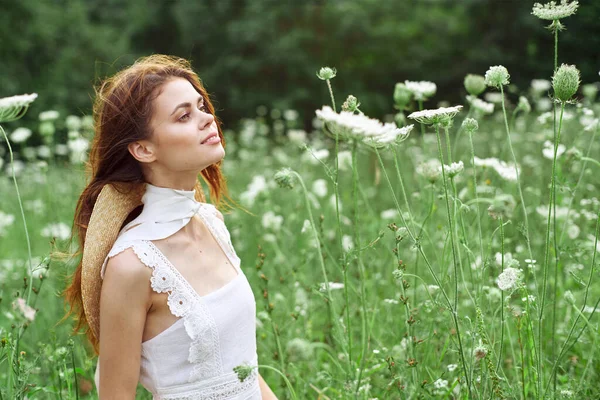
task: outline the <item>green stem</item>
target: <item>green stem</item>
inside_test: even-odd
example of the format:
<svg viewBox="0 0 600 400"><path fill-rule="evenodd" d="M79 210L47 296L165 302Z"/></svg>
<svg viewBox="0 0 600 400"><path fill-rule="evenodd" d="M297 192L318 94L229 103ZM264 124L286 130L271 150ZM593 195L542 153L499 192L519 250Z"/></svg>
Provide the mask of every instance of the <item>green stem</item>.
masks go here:
<svg viewBox="0 0 600 400"><path fill-rule="evenodd" d="M556 187L552 186L552 204L548 206L553 208L553 238L555 262L554 269L554 291L553 295L555 300L557 297L558 275L558 268L559 256L557 239L556 206ZM551 359L555 360L555 340L556 318L556 301L553 301L552 314L551 355ZM555 150L553 163L555 163L557 148L558 144L557 137L557 130L556 107L555 103L553 103L553 130ZM556 72L558 65L558 28L554 28L554 72ZM554 377L553 383L554 391L556 393L556 377ZM553 179L555 174L553 170ZM561 121L562 119L562 113L561 115Z"/></svg>
<svg viewBox="0 0 600 400"><path fill-rule="evenodd" d="M367 315L365 286L367 281L363 262L360 253L357 255L357 259L361 278L360 280L362 319L362 342L360 362L355 393L357 395L359 390L366 357L369 335L366 325ZM354 141L352 148L353 185L354 211L354 241L357 251L360 251L361 245L359 230L360 223L359 220L358 197L358 188L359 180L357 164L357 141Z"/></svg>
<svg viewBox="0 0 600 400"><path fill-rule="evenodd" d="M334 112L337 112L336 109L335 101L333 92L331 84L329 79L326 80L332 103L332 107ZM337 133L336 136L337 138Z"/></svg>
<svg viewBox="0 0 600 400"><path fill-rule="evenodd" d="M482 234L481 223L480 218L479 201L477 189L477 180L475 163L474 158L475 158L474 151L474 147L473 143L472 132L468 132L471 150L471 159L473 174L473 185L476 203L475 202L478 229L480 249L480 254L482 265L484 261L483 239ZM483 267L480 270L480 282L482 282L483 276ZM477 287L480 288L481 284ZM480 293L478 291L478 296Z"/></svg>
<svg viewBox="0 0 600 400"><path fill-rule="evenodd" d="M327 303L333 317L333 324L336 330L337 338L342 343L343 347L346 347L343 341L343 332L340 326L337 312L335 307L335 303L331 293L328 276L326 270L320 245L319 246L320 241L313 216L310 199L308 196L308 191L302 178L296 171L290 171L298 180L302 188L305 199L305 202L315 241L317 245L318 256L323 276L325 281L325 285L328 297Z"/></svg>
<svg viewBox="0 0 600 400"><path fill-rule="evenodd" d="M429 260L425 254L422 247L417 240L403 216L402 211L387 172L379 151L375 147L375 151L377 155L389 188L403 224L407 229L407 231L413 242L417 247L429 271L440 290L450 311L456 331L460 354L467 387L469 394L469 398L472 398L471 380L467 368L467 364L465 358L460 331L460 327L458 321L458 315L454 309L451 301L442 285Z"/></svg>
<svg viewBox="0 0 600 400"><path fill-rule="evenodd" d="M561 110L558 131L554 148L554 153L552 169L551 183L550 196L548 208L547 226L545 238L544 272L543 277L541 303L540 302L539 323L539 353L540 359L542 352L542 339L543 317L543 313L545 305L545 300L547 287L550 246L550 236L551 220L553 199L555 191L556 162L558 145L560 141L560 136L561 132L563 115L564 113L565 104L564 101L561 105ZM541 370L537 371L541 374Z"/></svg>
<svg viewBox="0 0 600 400"><path fill-rule="evenodd" d="M499 370L502 358L503 347L504 333L504 322L505 324L504 315L504 290L501 290L501 326L500 347L498 355L498 361L497 365L496 370ZM500 215L500 231L501 253L501 274L504 270L505 253L504 250L504 228L503 219Z"/></svg>
<svg viewBox="0 0 600 400"><path fill-rule="evenodd" d="M271 366L267 365L257 365L256 368L259 369L266 369L274 371L282 377L288 388L292 397L292 399L297 399L297 396L291 383L289 380L282 372L275 368Z"/></svg>

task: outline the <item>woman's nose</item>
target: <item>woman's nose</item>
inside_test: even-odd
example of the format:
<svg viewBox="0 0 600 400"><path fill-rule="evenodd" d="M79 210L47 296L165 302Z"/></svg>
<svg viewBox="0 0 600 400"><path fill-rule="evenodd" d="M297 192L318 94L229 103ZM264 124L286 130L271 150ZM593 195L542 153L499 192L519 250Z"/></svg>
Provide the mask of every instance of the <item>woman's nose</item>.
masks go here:
<svg viewBox="0 0 600 400"><path fill-rule="evenodd" d="M205 129L209 127L212 123L214 120L214 116L209 112L202 112L203 115L202 116L200 120L200 127L201 129Z"/></svg>

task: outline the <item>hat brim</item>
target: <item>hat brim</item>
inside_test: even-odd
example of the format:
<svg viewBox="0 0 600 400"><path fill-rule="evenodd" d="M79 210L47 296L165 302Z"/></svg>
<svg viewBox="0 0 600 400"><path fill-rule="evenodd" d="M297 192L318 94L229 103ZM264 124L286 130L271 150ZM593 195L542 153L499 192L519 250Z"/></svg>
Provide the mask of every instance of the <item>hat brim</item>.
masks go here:
<svg viewBox="0 0 600 400"><path fill-rule="evenodd" d="M100 271L104 260L114 244L117 238L124 221L135 208L142 204L141 200L145 190L145 185L136 183L111 183L104 185L96 200L87 229L84 244L81 277L82 303L87 322L94 336L99 340L100 312L100 298L102 283Z"/></svg>

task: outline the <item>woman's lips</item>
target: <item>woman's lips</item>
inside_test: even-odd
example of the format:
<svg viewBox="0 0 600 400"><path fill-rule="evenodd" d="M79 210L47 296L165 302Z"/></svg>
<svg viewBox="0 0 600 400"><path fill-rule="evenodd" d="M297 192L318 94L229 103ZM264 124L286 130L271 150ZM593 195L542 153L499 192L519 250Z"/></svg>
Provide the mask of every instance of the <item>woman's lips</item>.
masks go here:
<svg viewBox="0 0 600 400"><path fill-rule="evenodd" d="M220 142L220 138L217 133L212 133L205 139L200 143L203 144L213 144L218 143Z"/></svg>

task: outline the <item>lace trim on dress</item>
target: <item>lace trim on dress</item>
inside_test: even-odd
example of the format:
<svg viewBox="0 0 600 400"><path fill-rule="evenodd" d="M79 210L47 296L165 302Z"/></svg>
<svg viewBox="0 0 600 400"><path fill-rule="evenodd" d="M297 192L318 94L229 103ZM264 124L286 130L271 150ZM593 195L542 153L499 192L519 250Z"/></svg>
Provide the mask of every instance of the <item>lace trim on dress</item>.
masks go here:
<svg viewBox="0 0 600 400"><path fill-rule="evenodd" d="M158 293L168 293L167 303L172 314L183 319L186 332L192 341L189 351L188 361L194 365L189 377L188 382L214 377L223 374L222 363L219 350L219 338L217 325L202 299L188 282L152 242L145 240L126 243L111 251L111 255L115 255L131 247L140 261L152 269L151 284L152 289Z"/></svg>
<svg viewBox="0 0 600 400"><path fill-rule="evenodd" d="M258 382L258 373L256 369L253 369L249 376L242 382L238 379L236 374L229 374L207 385L204 383L188 385L181 387L172 389L160 390L154 396L154 400L223 400L230 399L234 396L244 395L243 399L250 399L259 398L260 390Z"/></svg>

